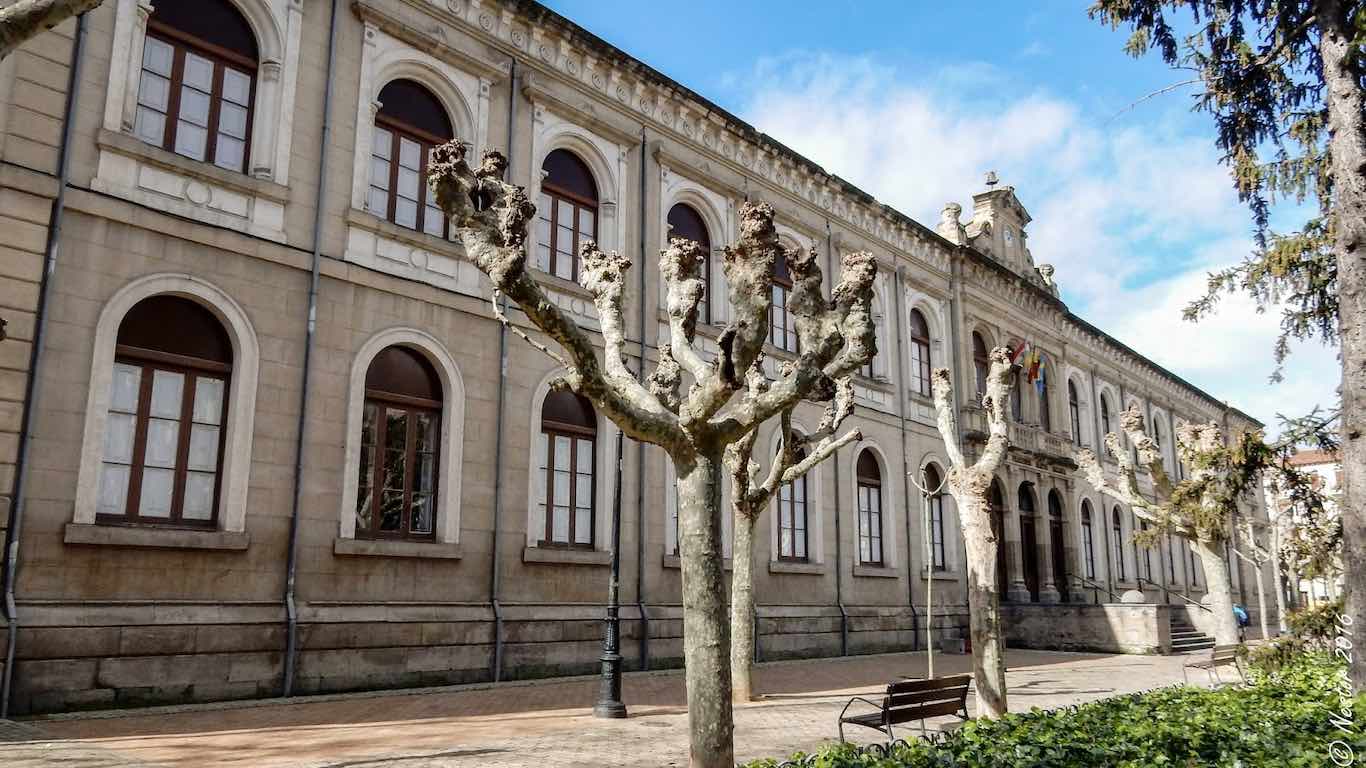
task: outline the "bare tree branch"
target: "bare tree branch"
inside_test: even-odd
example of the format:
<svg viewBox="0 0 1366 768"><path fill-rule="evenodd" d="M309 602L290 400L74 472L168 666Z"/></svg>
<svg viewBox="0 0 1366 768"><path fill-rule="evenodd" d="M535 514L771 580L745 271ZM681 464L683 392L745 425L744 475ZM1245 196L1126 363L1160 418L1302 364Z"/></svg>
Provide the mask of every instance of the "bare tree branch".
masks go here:
<svg viewBox="0 0 1366 768"><path fill-rule="evenodd" d="M99 6L103 0L20 0L0 10L0 60L5 57L27 40L44 31L49 30L71 17L85 13Z"/></svg>

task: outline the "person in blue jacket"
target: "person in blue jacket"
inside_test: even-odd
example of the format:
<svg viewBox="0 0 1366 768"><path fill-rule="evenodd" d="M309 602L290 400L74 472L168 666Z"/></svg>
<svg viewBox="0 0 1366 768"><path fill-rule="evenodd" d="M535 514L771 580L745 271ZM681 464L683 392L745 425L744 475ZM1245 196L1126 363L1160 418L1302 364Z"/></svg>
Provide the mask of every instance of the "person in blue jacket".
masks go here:
<svg viewBox="0 0 1366 768"><path fill-rule="evenodd" d="M1245 640L1245 628L1250 624L1250 617L1242 605L1234 604L1232 608L1238 627L1240 641Z"/></svg>

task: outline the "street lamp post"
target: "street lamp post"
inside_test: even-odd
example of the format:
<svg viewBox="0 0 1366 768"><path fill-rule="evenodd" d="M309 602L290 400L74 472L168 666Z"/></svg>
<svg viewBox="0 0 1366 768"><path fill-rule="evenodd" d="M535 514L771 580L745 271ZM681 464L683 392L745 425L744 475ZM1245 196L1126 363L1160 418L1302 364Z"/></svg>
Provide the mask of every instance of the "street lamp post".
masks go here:
<svg viewBox="0 0 1366 768"><path fill-rule="evenodd" d="M612 537L611 566L608 601L605 621L599 693L598 700L593 709L594 716L601 718L627 718L627 710L621 699L622 682L621 673L619 602L622 477L623 433L619 429L617 435L615 485L612 518Z"/></svg>

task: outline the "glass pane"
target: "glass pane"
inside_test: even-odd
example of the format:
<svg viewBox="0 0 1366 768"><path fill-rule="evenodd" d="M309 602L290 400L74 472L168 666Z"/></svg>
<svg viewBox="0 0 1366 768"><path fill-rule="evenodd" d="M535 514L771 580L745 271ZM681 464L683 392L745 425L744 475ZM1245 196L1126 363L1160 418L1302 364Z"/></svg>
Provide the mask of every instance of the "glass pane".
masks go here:
<svg viewBox="0 0 1366 768"><path fill-rule="evenodd" d="M566 506L555 506L553 509L552 532L552 541L566 543L569 541L569 508Z"/></svg>
<svg viewBox="0 0 1366 768"><path fill-rule="evenodd" d="M189 124L182 120L178 123L175 146L175 150L178 154L198 160L203 160L206 155L205 151L207 134L205 129Z"/></svg>
<svg viewBox="0 0 1366 768"><path fill-rule="evenodd" d="M179 422L174 420L152 418L148 420L145 450L144 465L152 467L174 468L178 444Z"/></svg>
<svg viewBox="0 0 1366 768"><path fill-rule="evenodd" d="M559 252L556 259L555 270L555 276L568 280L573 280L573 269L574 261L571 253L566 252Z"/></svg>
<svg viewBox="0 0 1366 768"><path fill-rule="evenodd" d="M202 375L196 378L196 392L193 407L193 421L202 424L216 425L220 423L222 414L224 380L211 378Z"/></svg>
<svg viewBox="0 0 1366 768"><path fill-rule="evenodd" d="M547 468L549 441L549 436L541 432L539 444L539 460L541 475L541 482L537 482L537 491L538 503L543 507L547 503L546 494L548 479L546 474Z"/></svg>
<svg viewBox="0 0 1366 768"><path fill-rule="evenodd" d="M372 155L388 160L392 149L392 134L387 130L376 126L372 138Z"/></svg>
<svg viewBox="0 0 1366 768"><path fill-rule="evenodd" d="M406 477L407 421L408 412L386 408L385 461L383 487L387 489L396 489L402 491Z"/></svg>
<svg viewBox="0 0 1366 768"><path fill-rule="evenodd" d="M189 469L213 473L217 471L218 452L220 433L219 427L206 425L194 424L191 428L190 440L187 465Z"/></svg>
<svg viewBox="0 0 1366 768"><path fill-rule="evenodd" d="M208 123L210 104L210 97L208 93L199 91L185 86L182 90L178 117L182 121L190 123L194 125L207 127Z"/></svg>
<svg viewBox="0 0 1366 768"><path fill-rule="evenodd" d="M167 111L169 99L170 81L160 75L144 70L141 74L138 95L138 104L149 107L163 114Z"/></svg>
<svg viewBox="0 0 1366 768"><path fill-rule="evenodd" d="M780 531L780 555L785 556L792 556L793 551L792 538L792 533L790 529L784 528Z"/></svg>
<svg viewBox="0 0 1366 768"><path fill-rule="evenodd" d="M571 446L571 438L560 435L555 435L554 458L554 469L562 471L566 471L570 468Z"/></svg>
<svg viewBox="0 0 1366 768"><path fill-rule="evenodd" d="M402 197L413 200L418 199L420 179L417 171L400 166L398 170L397 179L397 194Z"/></svg>
<svg viewBox="0 0 1366 768"><path fill-rule="evenodd" d="M585 510L591 509L592 503L592 475L577 474L575 477L575 502L576 506Z"/></svg>
<svg viewBox="0 0 1366 768"><path fill-rule="evenodd" d="M186 52L185 57L183 79L185 84L201 91L208 92L212 91L213 62L194 53Z"/></svg>
<svg viewBox="0 0 1366 768"><path fill-rule="evenodd" d="M243 107L228 103L223 103L220 107L219 132L239 139L245 138L247 125L247 110Z"/></svg>
<svg viewBox="0 0 1366 768"><path fill-rule="evenodd" d="M363 447L360 452L358 475L357 481L363 495L373 482L373 476L375 449L372 447Z"/></svg>
<svg viewBox="0 0 1366 768"><path fill-rule="evenodd" d="M794 489L794 498L797 503L800 504L805 501L806 495L806 485L804 479L800 479L793 483Z"/></svg>
<svg viewBox="0 0 1366 768"><path fill-rule="evenodd" d="M250 82L250 76L225 66L223 80L222 93L225 100L234 104L245 106L249 105Z"/></svg>
<svg viewBox="0 0 1366 768"><path fill-rule="evenodd" d="M148 36L144 42L143 68L167 77L171 74L174 50L168 43Z"/></svg>
<svg viewBox="0 0 1366 768"><path fill-rule="evenodd" d="M135 413L137 409L142 371L141 367L120 363L114 363L111 385L110 410L128 413Z"/></svg>
<svg viewBox="0 0 1366 768"><path fill-rule="evenodd" d="M440 208L429 205L425 206L423 222L423 230L425 233L439 237L444 234L444 215Z"/></svg>
<svg viewBox="0 0 1366 768"><path fill-rule="evenodd" d="M165 115L145 107L139 106L136 113L134 132L138 138L148 143L159 146L164 143Z"/></svg>
<svg viewBox="0 0 1366 768"><path fill-rule="evenodd" d="M153 379L151 400L149 413L153 417L179 419L181 414L182 394L184 379L184 375L179 373L160 370L155 370Z"/></svg>
<svg viewBox="0 0 1366 768"><path fill-rule="evenodd" d="M214 164L219 167L232 171L240 171L244 170L245 150L245 141L221 135L217 137Z"/></svg>
<svg viewBox="0 0 1366 768"><path fill-rule="evenodd" d="M595 216L593 210L580 208L578 211L578 220L579 230L583 238L590 239L594 238L595 232Z"/></svg>
<svg viewBox="0 0 1366 768"><path fill-rule="evenodd" d="M860 561L866 563L871 562L871 543L867 538L862 538L859 545L860 547L859 553Z"/></svg>
<svg viewBox="0 0 1366 768"><path fill-rule="evenodd" d="M566 472L555 471L553 479L552 500L556 505L568 505L570 498L570 489L571 475Z"/></svg>
<svg viewBox="0 0 1366 768"><path fill-rule="evenodd" d="M411 229L416 229L416 224L417 206L415 202L401 197L396 200L395 211L395 223Z"/></svg>
<svg viewBox="0 0 1366 768"><path fill-rule="evenodd" d="M803 558L807 557L807 550L805 537L800 530L794 534L795 556L799 558Z"/></svg>
<svg viewBox="0 0 1366 768"><path fill-rule="evenodd" d="M169 518L170 512L175 470L149 467L143 470L141 490L138 512L138 516L156 518Z"/></svg>
<svg viewBox="0 0 1366 768"><path fill-rule="evenodd" d="M361 439L362 445L373 446L376 441L376 430L379 411L380 407L373 403L365 403L363 413Z"/></svg>
<svg viewBox="0 0 1366 768"><path fill-rule="evenodd" d="M361 484L358 490L356 510L356 527L358 531L369 531L371 528L371 507L373 500L373 493L371 488L365 484Z"/></svg>
<svg viewBox="0 0 1366 768"><path fill-rule="evenodd" d="M97 514L124 515L125 511L130 468L123 465L106 463L102 465L97 503Z"/></svg>
<svg viewBox="0 0 1366 768"><path fill-rule="evenodd" d="M401 529L403 497L403 490L381 490L381 510L380 531L397 531Z"/></svg>
<svg viewBox="0 0 1366 768"><path fill-rule="evenodd" d="M132 459L135 425L135 415L119 413L110 413L107 421L103 456L104 460L126 464L131 463Z"/></svg>
<svg viewBox="0 0 1366 768"><path fill-rule="evenodd" d="M367 202L367 210L381 217L387 216L389 198L387 190L371 186L369 189L369 194Z"/></svg>
<svg viewBox="0 0 1366 768"><path fill-rule="evenodd" d="M428 493L435 487L435 456L431 454L419 454L415 459L416 464L412 484L412 490L414 494L421 492Z"/></svg>
<svg viewBox="0 0 1366 768"><path fill-rule="evenodd" d="M593 470L593 440L580 438L576 440L576 470L581 473L587 474L591 477Z"/></svg>
<svg viewBox="0 0 1366 768"><path fill-rule="evenodd" d="M411 525L411 532L426 534L431 533L433 529L432 498L429 494L418 494L414 493L410 513Z"/></svg>
<svg viewBox="0 0 1366 768"><path fill-rule="evenodd" d="M436 416L431 413L418 412L413 414L416 421L415 434L416 440L415 451L422 453L429 453L435 451L437 447L436 427L438 420Z"/></svg>
<svg viewBox="0 0 1366 768"><path fill-rule="evenodd" d="M400 156L399 157L400 166L416 171L420 169L421 151L421 145L414 141L405 137L400 136L399 141Z"/></svg>
<svg viewBox="0 0 1366 768"><path fill-rule="evenodd" d="M548 271L550 267L550 250L546 240L542 240L538 242L537 248L536 267L542 271Z"/></svg>
<svg viewBox="0 0 1366 768"><path fill-rule="evenodd" d="M216 476L211 472L189 472L186 476L185 493L182 508L182 518L188 520L208 520L212 518L213 512L213 495Z"/></svg>
<svg viewBox="0 0 1366 768"><path fill-rule="evenodd" d="M590 509L586 507L580 507L576 510L575 523L575 544L592 544L592 514Z"/></svg>
<svg viewBox="0 0 1366 768"><path fill-rule="evenodd" d="M558 253L564 254L573 255L574 237L573 230L562 223L557 226L556 243L556 249Z"/></svg>

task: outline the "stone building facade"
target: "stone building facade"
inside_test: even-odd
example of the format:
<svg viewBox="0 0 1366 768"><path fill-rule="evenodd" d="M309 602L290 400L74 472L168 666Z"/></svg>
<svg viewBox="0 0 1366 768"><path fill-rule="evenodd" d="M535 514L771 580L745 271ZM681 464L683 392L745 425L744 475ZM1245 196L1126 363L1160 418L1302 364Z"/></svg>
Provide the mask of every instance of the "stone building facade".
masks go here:
<svg viewBox="0 0 1366 768"><path fill-rule="evenodd" d="M589 238L636 259L625 307L637 355L648 369L667 335L656 256L670 230L720 247L736 234L738 206L747 199L773 203L783 238L834 260L851 248L877 253L878 356L858 380L856 424L866 436L788 491L761 523L756 586L762 659L922 647L926 586L934 580L933 622L951 636L965 624L963 551L951 500L933 499L928 527L906 474L943 475L944 455L933 423L927 371L948 366L957 384L969 451L984 426L972 385L984 348L1027 342L1042 355L1043 380L1019 386L1009 461L998 478L1004 590L1016 605L1132 602L1180 607L1203 591L1181 542L1146 552L1132 547L1133 515L1084 485L1070 457L1137 403L1175 466L1171 438L1182 419L1256 424L1071 313L1026 245L1029 216L1011 188L993 183L931 228L902 215L576 25L530 0L217 0L189 3L110 0L84 19L38 37L0 64L0 307L10 337L0 344L0 479L15 577L7 581L7 709L12 713L586 673L598 661L615 489L620 485L625 651L629 668L678 665L682 630L671 468L660 450L626 441L619 458L615 427L577 400L547 396L552 364L495 322L487 281L465 261L425 199L420 175L429 147L450 137L505 152L542 212L529 247L556 302L586 325L596 324L587 292L575 283L574 243ZM728 318L719 263L713 259L704 338L712 342ZM773 359L792 352L785 312L774 310ZM820 413L814 405L798 413L797 425L813 429Z"/></svg>

